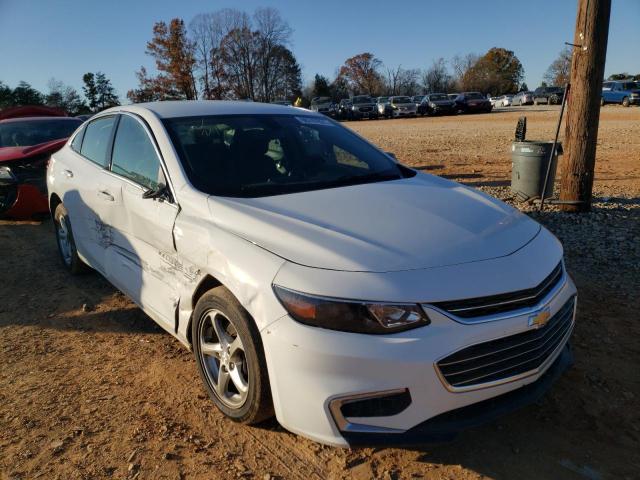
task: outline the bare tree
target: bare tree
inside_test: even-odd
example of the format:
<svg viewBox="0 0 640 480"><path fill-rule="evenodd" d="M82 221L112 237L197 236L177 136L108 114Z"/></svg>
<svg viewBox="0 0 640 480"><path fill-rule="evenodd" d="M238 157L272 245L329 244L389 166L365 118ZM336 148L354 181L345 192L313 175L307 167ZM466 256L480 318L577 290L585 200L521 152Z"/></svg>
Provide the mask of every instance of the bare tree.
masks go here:
<svg viewBox="0 0 640 480"><path fill-rule="evenodd" d="M568 81L570 76L572 53L570 48L567 47L561 51L558 57L549 67L544 75L544 80L548 85L559 86L564 86Z"/></svg>
<svg viewBox="0 0 640 480"><path fill-rule="evenodd" d="M257 62L258 75L260 79L260 87L259 97L264 101L271 101L275 85L281 81L283 63L287 63L289 59L283 48L289 52L286 48L290 42L292 31L287 22L283 20L279 12L273 8L258 8L253 15L254 27L257 34L257 43L258 47Z"/></svg>
<svg viewBox="0 0 640 480"><path fill-rule="evenodd" d="M453 57L451 61L451 65L453 70L455 86L456 89L460 90L464 90L463 81L466 73L477 63L479 59L479 55L472 53L470 53L464 56L457 55Z"/></svg>
<svg viewBox="0 0 640 480"><path fill-rule="evenodd" d="M446 93L453 87L453 79L448 70L446 62L442 57L433 61L431 67L424 71L422 77L422 82L424 90L429 93L441 92Z"/></svg>

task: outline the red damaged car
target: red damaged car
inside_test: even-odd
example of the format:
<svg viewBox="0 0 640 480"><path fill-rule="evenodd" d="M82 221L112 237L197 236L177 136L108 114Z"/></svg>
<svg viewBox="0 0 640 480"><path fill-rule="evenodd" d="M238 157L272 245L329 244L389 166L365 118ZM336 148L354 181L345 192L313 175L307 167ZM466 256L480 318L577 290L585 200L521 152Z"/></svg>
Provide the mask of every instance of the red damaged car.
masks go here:
<svg viewBox="0 0 640 480"><path fill-rule="evenodd" d="M28 218L35 214L48 212L48 207L45 177L47 163L50 156L64 145L67 139L82 123L81 119L65 116L64 112L52 108L34 106L12 108L0 112L0 217L23 219Z"/></svg>

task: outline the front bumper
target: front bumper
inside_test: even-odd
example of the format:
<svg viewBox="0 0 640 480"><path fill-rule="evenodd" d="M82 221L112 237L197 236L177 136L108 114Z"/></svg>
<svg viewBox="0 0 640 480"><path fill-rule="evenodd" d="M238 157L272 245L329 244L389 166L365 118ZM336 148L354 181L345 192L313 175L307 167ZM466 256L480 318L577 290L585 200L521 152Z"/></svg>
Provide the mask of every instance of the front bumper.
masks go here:
<svg viewBox="0 0 640 480"><path fill-rule="evenodd" d="M337 332L303 325L286 316L274 322L262 331L276 415L280 423L289 430L320 442L340 446L383 443L388 444L421 443L449 438L460 430L494 418L503 412L535 401L567 367L570 361L565 338L538 371L493 385L465 391L453 391L445 384L436 366L438 360L460 349L479 343L527 331L531 311L514 312L512 316L482 323L462 324L436 308L425 306L432 323L428 326L392 335L366 335ZM338 399L376 392L408 390L411 398L410 404L398 413L386 416L346 417L347 427L332 412L331 404ZM552 316L576 294L575 286L566 274L563 283L535 308L548 307ZM486 405L496 406L485 412Z"/></svg>
<svg viewBox="0 0 640 480"><path fill-rule="evenodd" d="M394 117L398 117L415 116L417 112L416 111L415 109L411 110L406 110L394 109L396 110L392 110L392 116Z"/></svg>
<svg viewBox="0 0 640 480"><path fill-rule="evenodd" d="M640 97L629 97L629 103L635 105L640 105Z"/></svg>
<svg viewBox="0 0 640 480"><path fill-rule="evenodd" d="M372 110L364 112L357 110L352 110L351 112L352 119L378 118L379 114L377 109L372 109Z"/></svg>
<svg viewBox="0 0 640 480"><path fill-rule="evenodd" d="M349 432L342 433L350 446L406 446L449 441L461 432L493 421L503 416L537 402L551 387L554 382L567 370L573 365L573 355L571 347L568 342L562 349L560 353L545 373L533 383L495 397L473 404L446 412L430 419L400 434Z"/></svg>

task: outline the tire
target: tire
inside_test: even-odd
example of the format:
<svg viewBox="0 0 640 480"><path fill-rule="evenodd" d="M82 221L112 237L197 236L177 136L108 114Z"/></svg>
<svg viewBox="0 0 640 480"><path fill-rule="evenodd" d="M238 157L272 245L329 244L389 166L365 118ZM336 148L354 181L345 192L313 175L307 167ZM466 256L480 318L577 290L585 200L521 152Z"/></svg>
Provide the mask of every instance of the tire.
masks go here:
<svg viewBox="0 0 640 480"><path fill-rule="evenodd" d="M600 104L602 106L606 105L605 104L605 101L603 97L601 97Z"/></svg>
<svg viewBox="0 0 640 480"><path fill-rule="evenodd" d="M56 237L56 241L62 264L72 275L78 275L86 272L90 269L80 258L78 254L67 210L61 202L56 208L54 212L54 225Z"/></svg>
<svg viewBox="0 0 640 480"><path fill-rule="evenodd" d="M624 97L622 101L622 105L625 107L629 107L630 106L630 102L628 97Z"/></svg>
<svg viewBox="0 0 640 480"><path fill-rule="evenodd" d="M560 104L559 96L558 98L555 94L554 96L551 96L549 100L549 104L554 105Z"/></svg>
<svg viewBox="0 0 640 480"><path fill-rule="evenodd" d="M219 410L232 420L244 424L254 424L259 423L273 416L273 406L263 347L260 335L251 316L225 287L221 286L210 290L202 296L195 307L191 329L193 349L198 371L208 393ZM227 372L221 384L220 372Z"/></svg>

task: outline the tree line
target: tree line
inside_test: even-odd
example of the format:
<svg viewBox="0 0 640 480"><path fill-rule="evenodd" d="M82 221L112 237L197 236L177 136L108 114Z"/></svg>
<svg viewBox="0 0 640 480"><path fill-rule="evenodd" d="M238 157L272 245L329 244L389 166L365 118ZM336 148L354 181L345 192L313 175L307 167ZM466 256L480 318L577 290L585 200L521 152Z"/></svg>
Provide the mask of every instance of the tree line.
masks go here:
<svg viewBox="0 0 640 480"><path fill-rule="evenodd" d="M369 51L349 57L338 69L333 80L317 74L311 84L303 87L300 65L290 47L293 30L276 8L258 8L252 14L236 9L227 8L210 13L197 14L187 25L182 18L174 18L168 22L160 21L154 24L151 37L146 46L146 52L155 62L156 75L151 75L144 65L136 73L139 85L126 94L131 102L179 99L248 99L265 102L302 97L308 101L311 96L330 96L336 98L359 94L380 95L412 95L426 92L460 90L478 90L492 94L518 92L523 86L524 68L514 52L503 48L492 48L483 55L456 56L448 63L441 57L425 70L386 66Z"/></svg>
<svg viewBox="0 0 640 480"><path fill-rule="evenodd" d="M143 65L137 73L138 87L128 92L127 97L133 102L175 99L232 99L236 98L267 102L277 99L297 97L301 94L301 68L290 48L292 29L275 8L257 8L253 14L234 9L225 9L210 13L199 14L190 22L188 30L183 19L174 18L168 24L162 21L155 23L151 40L146 44L146 53L155 60L157 75L151 76Z"/></svg>
<svg viewBox="0 0 640 480"><path fill-rule="evenodd" d="M43 93L32 87L29 83L22 81L13 89L0 80L0 109L16 106L33 105L44 105L61 109L73 116L83 114L96 113L110 107L120 105L119 99L111 82L103 72L88 72L83 75L82 95L74 88L52 77L48 83L48 93Z"/></svg>

